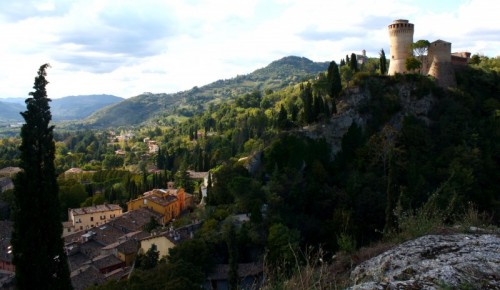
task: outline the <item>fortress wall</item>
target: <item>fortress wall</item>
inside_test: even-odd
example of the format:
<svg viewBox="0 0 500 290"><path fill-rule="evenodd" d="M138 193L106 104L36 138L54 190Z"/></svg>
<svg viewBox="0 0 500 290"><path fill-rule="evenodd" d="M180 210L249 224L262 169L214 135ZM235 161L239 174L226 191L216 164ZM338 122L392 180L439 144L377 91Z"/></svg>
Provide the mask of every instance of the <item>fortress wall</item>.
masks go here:
<svg viewBox="0 0 500 290"><path fill-rule="evenodd" d="M438 86L446 88L448 87L452 87L456 86L456 78L454 68L451 62L440 62L434 61L431 66L429 70L429 75L433 76L436 80Z"/></svg>
<svg viewBox="0 0 500 290"><path fill-rule="evenodd" d="M451 62L451 43L442 41L436 41L432 43L431 43L428 50L428 54L429 58L433 61L444 62Z"/></svg>
<svg viewBox="0 0 500 290"><path fill-rule="evenodd" d="M428 55L429 61L433 61L429 69L428 74L432 76L436 79L438 85L442 87L447 87L456 86L456 81L455 74L453 66L451 62L451 43L440 40L438 40L430 44L428 51Z"/></svg>

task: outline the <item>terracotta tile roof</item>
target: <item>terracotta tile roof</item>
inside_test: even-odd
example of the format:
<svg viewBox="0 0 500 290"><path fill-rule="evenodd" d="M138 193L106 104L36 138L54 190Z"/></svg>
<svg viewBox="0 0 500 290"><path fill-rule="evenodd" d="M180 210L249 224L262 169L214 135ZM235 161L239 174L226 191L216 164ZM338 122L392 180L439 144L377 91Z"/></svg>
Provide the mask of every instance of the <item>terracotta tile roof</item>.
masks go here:
<svg viewBox="0 0 500 290"><path fill-rule="evenodd" d="M99 270L101 271L109 267L117 266L120 265L124 265L124 262L122 261L117 257L111 254L109 255L101 255L96 257L92 259L89 263L94 266Z"/></svg>
<svg viewBox="0 0 500 290"><path fill-rule="evenodd" d="M68 256L68 260L71 272L72 271L76 270L79 268L90 260L90 258L86 255L79 251L73 254L69 255Z"/></svg>
<svg viewBox="0 0 500 290"><path fill-rule="evenodd" d="M102 248L103 251L108 251L116 248L118 252L120 252L126 254L136 253L138 249L139 245L138 241L149 235L149 233L142 231L136 231L121 237L117 241Z"/></svg>
<svg viewBox="0 0 500 290"><path fill-rule="evenodd" d="M105 274L105 278L107 281L112 280L120 280L127 276L130 273L131 269L130 267L126 267L124 268L120 268Z"/></svg>
<svg viewBox="0 0 500 290"><path fill-rule="evenodd" d="M147 208L139 208L139 209L125 213L106 223L98 227L94 227L86 233L92 232L92 239L98 242L104 246L107 246L118 241L119 238L134 232L141 232L144 226L149 222L151 217L152 217L158 220L161 218L161 215ZM73 242L82 242L85 232L79 232L63 237L67 245Z"/></svg>
<svg viewBox="0 0 500 290"><path fill-rule="evenodd" d="M87 214L93 213L104 212L114 210L121 210L120 206L116 204L102 204L104 205L99 205L81 208L70 209L70 211L72 211L74 216L82 215Z"/></svg>
<svg viewBox="0 0 500 290"><path fill-rule="evenodd" d="M192 239L195 232L201 227L202 223L201 222L197 222L192 224L175 229L169 230L155 234L152 234L145 237L140 240L146 240L154 238L161 236L165 237L173 243L178 244L185 240Z"/></svg>
<svg viewBox="0 0 500 290"><path fill-rule="evenodd" d="M71 279L74 290L83 290L91 286L103 284L105 281L104 275L100 273L96 267L91 265L87 265L80 268L76 270L71 273Z"/></svg>

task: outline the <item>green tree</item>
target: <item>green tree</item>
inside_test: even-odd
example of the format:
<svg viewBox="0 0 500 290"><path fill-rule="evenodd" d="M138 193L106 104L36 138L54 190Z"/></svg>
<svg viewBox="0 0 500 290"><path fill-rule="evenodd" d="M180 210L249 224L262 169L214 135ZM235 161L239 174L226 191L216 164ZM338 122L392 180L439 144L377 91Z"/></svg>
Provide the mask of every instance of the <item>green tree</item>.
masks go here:
<svg viewBox="0 0 500 290"><path fill-rule="evenodd" d="M352 53L351 56L349 64L349 67L353 70L351 71L358 72L359 70L358 65L357 58L355 53Z"/></svg>
<svg viewBox="0 0 500 290"><path fill-rule="evenodd" d="M471 64L479 65L481 61L481 59L479 55L477 54L475 54L471 56L470 61Z"/></svg>
<svg viewBox="0 0 500 290"><path fill-rule="evenodd" d="M412 47L414 55L415 55L422 65L423 61L424 55L426 55L429 47L430 46L430 42L427 40L418 40L418 41L412 44ZM420 69L423 67L421 66L418 68Z"/></svg>
<svg viewBox="0 0 500 290"><path fill-rule="evenodd" d="M308 82L305 87L301 84L300 88L301 92L300 91L300 96L302 100L304 109L303 114L303 121L307 124L311 123L314 121L313 110L313 99L311 83Z"/></svg>
<svg viewBox="0 0 500 290"><path fill-rule="evenodd" d="M58 187L54 168L55 148L53 137L53 126L49 126L51 115L46 89L48 82L45 77L48 64L44 64L40 67L34 83L34 92L30 92L30 98L26 99L27 111L21 113L26 122L21 129L22 142L20 147L21 155L21 162L20 167L24 170L15 177L15 197L16 211L14 215L14 228L11 241L13 248L13 262L16 267L16 285L17 289L36 289L72 289L66 255L63 249L62 230L62 225L60 221L60 208L58 196Z"/></svg>
<svg viewBox="0 0 500 290"><path fill-rule="evenodd" d="M238 282L239 278L238 273L238 254L237 235L235 227L233 223L229 223L231 224L227 224L224 233L224 239L226 243L229 257L228 258L229 268L228 279L230 290L234 290L238 289Z"/></svg>
<svg viewBox="0 0 500 290"><path fill-rule="evenodd" d="M412 47L414 54L415 55L420 59L426 54L430 45L430 42L427 40L418 40L418 41L412 44Z"/></svg>
<svg viewBox="0 0 500 290"><path fill-rule="evenodd" d="M299 246L298 242L299 240L299 232L295 230L291 230L286 226L282 224L273 224L269 229L269 233L267 241L268 250L267 261L271 266L278 267L282 269L285 273L292 268L295 264L295 256L298 252Z"/></svg>
<svg viewBox="0 0 500 290"><path fill-rule="evenodd" d="M280 109L278 116L277 123L277 127L281 129L286 129L288 126L288 120L287 116L288 114L286 110L283 105L284 104L281 104Z"/></svg>
<svg viewBox="0 0 500 290"><path fill-rule="evenodd" d="M159 251L157 250L157 246L153 243L150 248L146 251L145 255L141 256L138 260L138 267L145 270L152 269L156 267L158 263L159 257Z"/></svg>
<svg viewBox="0 0 500 290"><path fill-rule="evenodd" d="M380 73L381 75L385 75L387 72L387 62L384 50L382 49L381 48L380 55Z"/></svg>
<svg viewBox="0 0 500 290"><path fill-rule="evenodd" d="M341 67L340 70L341 75L346 84L346 87L349 88L350 81L352 80L354 73L354 72L350 67L346 65Z"/></svg>
<svg viewBox="0 0 500 290"><path fill-rule="evenodd" d="M332 113L337 113L335 100L338 98L340 93L342 89L341 79L339 69L335 61L331 61L329 65L327 73L327 79L328 93L332 99Z"/></svg>
<svg viewBox="0 0 500 290"><path fill-rule="evenodd" d="M59 195L61 210L61 220L67 220L67 212L68 208L78 208L82 202L84 202L87 198L87 194L83 185L74 179L66 179L68 180L61 179L59 182Z"/></svg>
<svg viewBox="0 0 500 290"><path fill-rule="evenodd" d="M407 70L413 72L414 72L419 69L420 69L422 64L418 59L413 56L406 58L406 62L405 65Z"/></svg>

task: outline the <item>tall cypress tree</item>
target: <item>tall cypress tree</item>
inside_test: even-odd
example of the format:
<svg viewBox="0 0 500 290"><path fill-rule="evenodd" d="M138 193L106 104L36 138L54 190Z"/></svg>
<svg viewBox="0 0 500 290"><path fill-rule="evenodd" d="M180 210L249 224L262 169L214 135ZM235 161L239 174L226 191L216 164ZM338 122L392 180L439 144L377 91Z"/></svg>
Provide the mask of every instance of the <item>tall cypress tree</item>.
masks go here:
<svg viewBox="0 0 500 290"><path fill-rule="evenodd" d="M332 99L332 113L337 113L335 100L338 98L342 89L341 78L340 74L339 69L335 61L331 61L329 65L327 73L328 91L328 93Z"/></svg>
<svg viewBox="0 0 500 290"><path fill-rule="evenodd" d="M312 88L310 83L308 82L305 87L301 84L300 88L301 92L300 91L300 96L303 102L304 110L304 123L308 124L313 122L313 101Z"/></svg>
<svg viewBox="0 0 500 290"><path fill-rule="evenodd" d="M350 64L350 68L355 72L358 72L359 71L358 67L357 58L355 53L352 53L351 56L349 64Z"/></svg>
<svg viewBox="0 0 500 290"><path fill-rule="evenodd" d="M26 99L27 111L21 113L26 122L21 129L22 142L20 147L21 155L21 167L23 171L16 176L14 189L16 209L14 216L14 229L11 242L13 247L13 261L16 267L16 279L17 289L72 289L66 255L63 249L62 230L62 224L60 220L60 208L58 196L58 186L55 173L54 161L55 155L55 144L53 138L53 126L49 126L51 115L49 101L45 87L48 83L45 78L48 64L44 64L40 67L33 87L35 91L28 94L32 97Z"/></svg>
<svg viewBox="0 0 500 290"><path fill-rule="evenodd" d="M381 75L385 75L387 72L387 62L384 50L382 48L380 54L380 60L379 58L380 64L380 71Z"/></svg>

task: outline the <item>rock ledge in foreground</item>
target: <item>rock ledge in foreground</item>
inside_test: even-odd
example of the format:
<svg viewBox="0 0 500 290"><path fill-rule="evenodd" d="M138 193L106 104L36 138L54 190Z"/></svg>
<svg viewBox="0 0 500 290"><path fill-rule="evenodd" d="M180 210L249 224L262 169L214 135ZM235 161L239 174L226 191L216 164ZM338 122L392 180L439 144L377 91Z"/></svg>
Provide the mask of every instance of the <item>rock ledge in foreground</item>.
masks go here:
<svg viewBox="0 0 500 290"><path fill-rule="evenodd" d="M440 289L444 286L457 287L463 285L468 285L477 289L500 289L500 237L492 234L475 235L471 234L458 234L454 235L430 235L406 242L371 259L357 266L351 273L351 278L355 285L349 289Z"/></svg>

